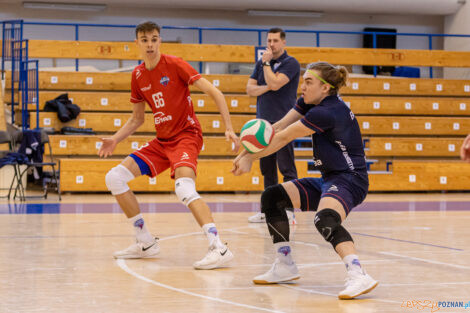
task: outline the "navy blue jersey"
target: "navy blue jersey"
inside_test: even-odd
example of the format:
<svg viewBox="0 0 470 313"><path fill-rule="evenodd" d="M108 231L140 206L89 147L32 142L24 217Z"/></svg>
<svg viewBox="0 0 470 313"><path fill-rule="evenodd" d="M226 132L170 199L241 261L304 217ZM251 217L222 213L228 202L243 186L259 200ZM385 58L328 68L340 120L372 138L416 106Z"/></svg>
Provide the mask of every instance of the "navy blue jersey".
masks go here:
<svg viewBox="0 0 470 313"><path fill-rule="evenodd" d="M300 72L300 65L296 59L288 55L285 51L277 60L271 60L271 68L274 73L283 73L289 78L289 82L276 91L269 91L257 97L257 118L265 119L272 123L277 121L283 118L296 102L297 96L297 90L299 82ZM258 85L266 85L261 58L256 64L253 72L250 78L255 79Z"/></svg>
<svg viewBox="0 0 470 313"><path fill-rule="evenodd" d="M366 178L367 174L364 149L359 126L356 118L353 113L337 95L325 97L318 106L305 104L303 97L299 98L294 108L298 112L304 116L300 121L307 127L315 131L312 135L315 168L321 171L323 177L344 172L357 173Z"/></svg>

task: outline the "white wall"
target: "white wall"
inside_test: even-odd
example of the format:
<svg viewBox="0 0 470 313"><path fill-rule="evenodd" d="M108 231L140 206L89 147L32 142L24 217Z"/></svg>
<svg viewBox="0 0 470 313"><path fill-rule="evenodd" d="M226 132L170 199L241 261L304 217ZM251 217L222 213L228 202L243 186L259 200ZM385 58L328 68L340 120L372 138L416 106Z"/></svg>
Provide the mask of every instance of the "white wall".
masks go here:
<svg viewBox="0 0 470 313"><path fill-rule="evenodd" d="M245 12L239 11L177 10L142 9L110 7L103 12L95 13L87 13L63 11L28 10L17 4L4 5L0 4L0 20L13 19L23 19L27 21L81 23L93 23L134 25L144 20L153 20L161 25L178 26L222 27L266 29L275 26L279 26L285 29L312 30L360 31L365 27L375 27L396 28L398 32L415 33L443 33L443 17L435 16L389 15L326 14L321 18L294 18L250 17ZM242 32L212 31L205 31L203 35L204 43L241 44L258 45L258 37L256 33ZM73 27L25 26L25 38L36 39L74 39L74 31ZM134 40L133 29L109 29L83 28L80 32L80 40ZM341 47L362 47L362 35L321 35L320 46ZM198 31L186 30L162 30L163 40L180 40L185 43L198 43ZM428 38L401 36L397 40L397 48L404 49L428 49ZM300 34L288 33L287 40L289 46L316 46L315 34ZM442 49L442 41L434 40L434 48Z"/></svg>
<svg viewBox="0 0 470 313"><path fill-rule="evenodd" d="M460 10L459 12L453 15L449 16L445 18L445 24L444 29L446 34L470 34L470 4L468 1ZM444 49L454 51L470 51L470 38L447 37L444 41ZM444 68L444 77L451 79L470 79L470 69L466 68Z"/></svg>

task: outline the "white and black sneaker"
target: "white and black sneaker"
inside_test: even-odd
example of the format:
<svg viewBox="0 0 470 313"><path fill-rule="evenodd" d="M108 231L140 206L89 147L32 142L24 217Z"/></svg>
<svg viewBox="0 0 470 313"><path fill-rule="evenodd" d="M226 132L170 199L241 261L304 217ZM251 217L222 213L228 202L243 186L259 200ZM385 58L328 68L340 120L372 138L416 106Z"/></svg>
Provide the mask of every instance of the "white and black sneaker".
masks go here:
<svg viewBox="0 0 470 313"><path fill-rule="evenodd" d="M214 245L211 245L205 257L201 260L194 263L193 266L196 269L206 270L224 267L228 266L227 265L234 257L232 253L225 244L223 247L218 248Z"/></svg>
<svg viewBox="0 0 470 313"><path fill-rule="evenodd" d="M154 258L159 253L160 249L158 242L158 238L155 238L153 242L147 243L137 242L134 244L123 250L118 251L113 254L114 258L119 259L127 259L150 258Z"/></svg>
<svg viewBox="0 0 470 313"><path fill-rule="evenodd" d="M265 214L260 212L254 215L249 217L248 220L251 223L264 223L266 220Z"/></svg>

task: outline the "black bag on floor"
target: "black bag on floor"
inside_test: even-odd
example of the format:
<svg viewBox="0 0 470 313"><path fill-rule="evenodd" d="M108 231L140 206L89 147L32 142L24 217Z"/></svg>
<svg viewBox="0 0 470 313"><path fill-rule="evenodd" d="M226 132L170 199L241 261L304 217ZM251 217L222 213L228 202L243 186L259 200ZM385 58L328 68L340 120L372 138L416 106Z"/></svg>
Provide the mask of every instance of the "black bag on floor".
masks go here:
<svg viewBox="0 0 470 313"><path fill-rule="evenodd" d="M61 129L61 133L65 135L93 135L97 134L91 129L93 128L80 128L68 127L64 127Z"/></svg>

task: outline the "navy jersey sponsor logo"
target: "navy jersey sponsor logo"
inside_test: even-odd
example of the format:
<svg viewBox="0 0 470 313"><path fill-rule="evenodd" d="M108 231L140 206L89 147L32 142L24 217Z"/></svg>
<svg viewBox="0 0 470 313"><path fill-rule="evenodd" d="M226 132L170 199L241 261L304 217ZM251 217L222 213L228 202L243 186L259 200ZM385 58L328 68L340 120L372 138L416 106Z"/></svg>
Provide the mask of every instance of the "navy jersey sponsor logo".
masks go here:
<svg viewBox="0 0 470 313"><path fill-rule="evenodd" d="M336 185L332 185L327 191L329 192L333 191L338 192L338 187Z"/></svg>
<svg viewBox="0 0 470 313"><path fill-rule="evenodd" d="M315 159L314 157L313 162L315 167L322 166L323 164L321 160L319 159Z"/></svg>

